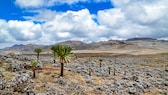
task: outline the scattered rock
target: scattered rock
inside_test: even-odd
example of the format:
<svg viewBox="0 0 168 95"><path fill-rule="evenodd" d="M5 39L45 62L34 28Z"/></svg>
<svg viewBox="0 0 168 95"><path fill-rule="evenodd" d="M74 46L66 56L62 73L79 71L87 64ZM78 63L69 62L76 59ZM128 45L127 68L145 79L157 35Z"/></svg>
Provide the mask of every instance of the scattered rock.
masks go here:
<svg viewBox="0 0 168 95"><path fill-rule="evenodd" d="M136 88L132 87L130 87L130 89L129 87L127 92L130 94L138 94L136 92Z"/></svg>
<svg viewBox="0 0 168 95"><path fill-rule="evenodd" d="M56 79L58 78L55 78L54 82L59 84L62 85L66 85L67 84L67 80L63 77L59 77L61 78Z"/></svg>

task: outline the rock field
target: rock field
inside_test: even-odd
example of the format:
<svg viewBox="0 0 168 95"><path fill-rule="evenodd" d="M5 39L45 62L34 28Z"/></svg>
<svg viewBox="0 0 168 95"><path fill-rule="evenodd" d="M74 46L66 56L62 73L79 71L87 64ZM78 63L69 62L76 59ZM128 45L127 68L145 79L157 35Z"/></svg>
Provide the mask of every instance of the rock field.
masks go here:
<svg viewBox="0 0 168 95"><path fill-rule="evenodd" d="M73 58L71 62L64 65L64 77L59 77L60 69L60 62L53 63L53 57L48 55L49 56L40 56L40 59L36 68L36 78L32 78L32 71L30 65L31 60L36 59L36 55L23 55L19 54L21 55L16 55L12 56L8 55L0 55L0 95L168 95L168 54L139 55L125 55L127 54L114 55L106 57L91 57ZM101 68L100 65L100 58L101 60Z"/></svg>

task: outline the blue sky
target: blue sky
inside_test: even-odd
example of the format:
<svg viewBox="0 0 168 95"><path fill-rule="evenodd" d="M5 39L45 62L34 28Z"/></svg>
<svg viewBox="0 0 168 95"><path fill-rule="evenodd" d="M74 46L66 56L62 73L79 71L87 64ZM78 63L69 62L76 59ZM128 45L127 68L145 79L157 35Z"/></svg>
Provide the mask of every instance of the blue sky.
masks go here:
<svg viewBox="0 0 168 95"><path fill-rule="evenodd" d="M109 1L111 0L106 0L106 2L99 2L95 3L91 2L77 2L71 5L64 3L66 4L58 4L51 6L42 7L38 8L30 8L30 10L34 10L43 8L48 9L53 11L62 12L66 12L67 10L76 11L86 8L90 11L91 14L97 14L98 11L101 10L112 8L113 8L113 6L111 2ZM32 16L36 14L34 13L28 12L29 8L20 8L16 3L15 5L15 0L1 0L0 3L1 14L0 15L0 19L4 19L8 21L11 20L26 20L22 17L25 16Z"/></svg>
<svg viewBox="0 0 168 95"><path fill-rule="evenodd" d="M78 40L86 42L106 41L113 39L121 40L136 37L148 37L162 39L168 39L168 1L166 0L1 0L0 3L0 38L0 48L2 48L16 44L27 44L31 43L36 44L53 44L61 41L72 40Z"/></svg>

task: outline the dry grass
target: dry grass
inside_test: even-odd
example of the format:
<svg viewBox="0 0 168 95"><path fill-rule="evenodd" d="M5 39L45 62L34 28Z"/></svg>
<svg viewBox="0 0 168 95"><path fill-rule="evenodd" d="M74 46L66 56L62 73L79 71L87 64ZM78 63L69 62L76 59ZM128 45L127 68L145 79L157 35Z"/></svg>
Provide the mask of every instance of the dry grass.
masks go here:
<svg viewBox="0 0 168 95"><path fill-rule="evenodd" d="M129 48L127 49L107 49L99 50L101 49L97 50L75 50L72 52L77 53L81 53L88 54L86 53L95 54L101 54L99 53L104 54L127 54L140 55L155 54L164 53L168 53L168 51L166 50L152 49L138 49L140 48L136 49Z"/></svg>
<svg viewBox="0 0 168 95"><path fill-rule="evenodd" d="M46 87L50 87L54 88L58 90L61 90L61 88L59 88L59 84L55 83L54 84L54 79L59 78L60 71L60 67L53 67L51 63L45 63L44 66L45 67L41 70L36 70L37 77L33 79L35 85L34 90L35 88L36 93L42 93L46 91ZM140 64L133 64L130 66L131 68L142 69L143 67L147 67L154 70L155 69L163 70L166 68L167 64L167 54L166 56L154 55L149 56L145 55L131 56L122 55L124 56L114 57L117 58L125 60L132 60L132 59L140 61L145 60L150 61L150 63L155 63L153 64L147 64L147 62L143 62ZM87 86L86 80L85 80L84 76L83 76L79 73L77 73L71 72L65 69L64 72L64 78L68 79L67 80L67 85L71 83L76 83L85 86ZM114 80L106 78L99 77L93 74L92 76L93 78L93 85L97 85L96 86L103 84L108 81L108 82L113 83L114 83ZM0 69L3 73L5 76L5 80L8 80L15 76L15 73L13 73L6 71L7 70L3 68L7 68L6 67L4 63L0 68ZM145 95L161 95L163 94L159 94L156 89L154 89L150 92L147 92L143 94ZM90 87L88 87L86 94L87 95L95 95L94 90L94 88ZM105 51L98 51L100 52L94 51L82 51L82 53L86 53L90 52L96 55L97 53L101 53L104 54L109 53L109 51L103 52ZM116 72L115 78L120 79L123 74L120 74ZM83 57L85 58L79 58L77 59L81 61L84 60L89 60L88 57ZM103 59L103 65L107 64L106 63L106 59ZM131 73L127 72L127 76L131 75ZM113 68L111 71L111 75L113 75ZM80 52L81 54L81 51L75 51L79 53ZM116 53L120 52L118 51L114 52ZM63 86L64 89L67 86ZM94 58L90 60L95 60ZM99 56L98 54L97 56ZM112 58L114 58L113 56ZM78 64L77 62L76 64ZM98 64L98 61L97 62Z"/></svg>
<svg viewBox="0 0 168 95"><path fill-rule="evenodd" d="M52 65L50 64L45 64L43 69L42 70L38 70L36 71L37 77L33 79L35 84L35 90L39 93L41 93L45 91L46 89L46 87L51 87L57 89L59 89L58 86L59 88L58 84L54 83L54 79L57 78L59 78L60 70L60 68L58 67L52 67ZM71 83L75 83L84 85L84 86L86 85L85 80L81 74L77 73L70 72L66 70L64 70L64 79L65 77L68 81L66 82L68 82L67 85Z"/></svg>

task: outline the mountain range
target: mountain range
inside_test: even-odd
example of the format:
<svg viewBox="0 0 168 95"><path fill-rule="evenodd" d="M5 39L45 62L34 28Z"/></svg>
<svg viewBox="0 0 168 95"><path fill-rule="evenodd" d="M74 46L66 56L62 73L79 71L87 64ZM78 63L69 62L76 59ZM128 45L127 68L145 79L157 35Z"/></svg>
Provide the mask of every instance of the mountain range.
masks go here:
<svg viewBox="0 0 168 95"><path fill-rule="evenodd" d="M124 40L115 40L103 41L97 42L87 43L80 41L66 41L54 44L54 45L63 44L70 46L73 50L101 50L105 51L118 50L140 50L144 49L161 50L168 50L168 41L163 40L159 40L151 38L130 38L132 39ZM4 48L3 51L8 51L25 52L33 52L35 48L41 48L44 52L48 52L52 46L53 45L45 45L29 44L25 45L21 44L17 45L14 45L11 47Z"/></svg>

